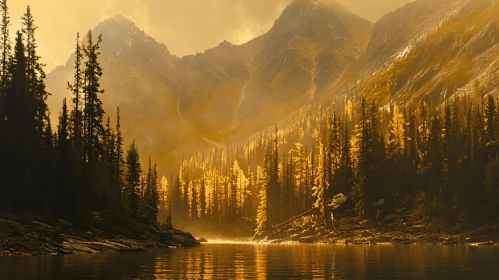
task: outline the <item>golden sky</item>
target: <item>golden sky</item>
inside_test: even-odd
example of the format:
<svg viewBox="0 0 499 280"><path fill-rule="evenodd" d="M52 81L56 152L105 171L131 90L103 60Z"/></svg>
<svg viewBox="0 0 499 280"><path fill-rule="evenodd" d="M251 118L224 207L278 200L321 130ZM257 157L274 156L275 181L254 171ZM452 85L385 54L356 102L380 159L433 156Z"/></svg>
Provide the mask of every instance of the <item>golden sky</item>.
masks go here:
<svg viewBox="0 0 499 280"><path fill-rule="evenodd" d="M11 34L19 28L19 20L27 5L31 6L38 29L37 37L40 48L39 52L47 66L46 71L48 72L58 65L64 64L69 57L73 50L76 32L84 33L103 20L116 14L121 14L135 22L138 26L159 41L166 44L171 52L178 56L200 52L217 45L225 39L233 43L243 43L266 32L272 25L281 12L291 0L83 0L8 0L12 25ZM411 0L338 0L352 11L374 22L385 13L401 6Z"/></svg>

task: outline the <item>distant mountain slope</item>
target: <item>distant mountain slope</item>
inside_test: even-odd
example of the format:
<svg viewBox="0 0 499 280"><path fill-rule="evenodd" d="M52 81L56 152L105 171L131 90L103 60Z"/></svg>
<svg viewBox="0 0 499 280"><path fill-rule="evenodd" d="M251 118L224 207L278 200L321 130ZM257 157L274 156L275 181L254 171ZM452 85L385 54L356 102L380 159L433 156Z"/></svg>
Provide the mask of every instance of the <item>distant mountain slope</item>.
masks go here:
<svg viewBox="0 0 499 280"><path fill-rule="evenodd" d="M403 103L415 99L430 99L437 104L458 91L463 90L476 78L483 80L489 79L497 71L493 66L498 56L496 49L499 37L497 38L499 14L496 1L488 0L420 0L409 4L385 16L376 23L366 52L344 72L341 79L335 85L336 91L351 94L362 95L376 100L382 105L391 102ZM484 67L484 61L490 62L490 67Z"/></svg>
<svg viewBox="0 0 499 280"><path fill-rule="evenodd" d="M101 97L106 112L114 121L116 114L116 107L120 106L125 137L129 142L135 136L142 153L150 155L154 154L158 161L166 162L182 156L188 146L199 147L203 142L201 136L184 122L178 113L178 102L177 89L178 83L175 79L174 68L180 59L170 54L166 46L157 42L152 38L136 27L134 23L118 15L99 24L93 31L93 35L103 34L103 40L101 47L100 61L104 73L101 84L105 92ZM47 78L47 87L53 95L49 99L49 105L54 119L59 113L63 97L69 97L70 93L66 88L66 81L72 81L74 55L69 58L65 66L57 67Z"/></svg>
<svg viewBox="0 0 499 280"><path fill-rule="evenodd" d="M116 105L121 107L126 138L136 137L143 151L148 154L160 155L159 163L167 162L205 146L208 142L225 143L232 139L240 139L281 120L307 104L335 81L341 72L365 50L371 33L372 23L349 12L334 0L296 0L287 7L268 33L245 44L238 46L225 42L201 54L179 58L171 55L166 46L157 42L120 15L100 23L92 32L103 35L101 61L104 72L102 87L107 91L102 95L105 111L114 117ZM63 97L69 95L65 82L71 80L73 68L72 56L65 66L59 67L49 74L47 84L53 95L49 101L54 117L59 110Z"/></svg>

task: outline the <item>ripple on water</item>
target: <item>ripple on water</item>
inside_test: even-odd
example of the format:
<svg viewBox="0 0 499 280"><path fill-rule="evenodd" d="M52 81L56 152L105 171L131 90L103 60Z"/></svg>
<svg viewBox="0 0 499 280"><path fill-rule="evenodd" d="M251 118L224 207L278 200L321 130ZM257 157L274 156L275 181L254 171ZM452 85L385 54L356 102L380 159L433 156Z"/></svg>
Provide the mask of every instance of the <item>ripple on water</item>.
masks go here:
<svg viewBox="0 0 499 280"><path fill-rule="evenodd" d="M285 244L286 245L224 242L222 243L205 243L203 246L191 249L156 249L141 253L111 253L95 255L44 256L20 258L0 258L0 274L3 279L405 279L495 279L499 273L499 267L496 263L499 258L499 246L484 247L425 245L393 245L389 246L365 245Z"/></svg>

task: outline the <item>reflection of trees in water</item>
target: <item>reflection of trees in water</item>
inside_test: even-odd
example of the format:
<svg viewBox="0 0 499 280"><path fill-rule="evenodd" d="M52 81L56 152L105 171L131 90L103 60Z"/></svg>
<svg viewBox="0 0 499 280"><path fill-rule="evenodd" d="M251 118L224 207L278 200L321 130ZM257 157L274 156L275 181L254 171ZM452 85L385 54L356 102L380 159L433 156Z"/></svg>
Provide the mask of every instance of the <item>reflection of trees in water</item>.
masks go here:
<svg viewBox="0 0 499 280"><path fill-rule="evenodd" d="M154 274L154 254L127 254L117 253L95 254L82 254L63 256L53 256L47 255L35 257L19 258L5 258L0 263L0 271L3 279L137 279L141 279L148 275ZM8 273L3 273L4 269Z"/></svg>
<svg viewBox="0 0 499 280"><path fill-rule="evenodd" d="M248 278L267 279L356 279L377 278L388 275L394 278L413 279L440 279L444 278L487 279L493 278L499 274L499 267L494 265L499 253L497 246L484 247L462 246L378 245L297 245L249 244L226 244L220 245L208 244L201 247L190 249L157 249L142 253L110 253L91 255L84 254L63 256L45 256L21 258L0 258L0 279L179 279L243 279Z"/></svg>
<svg viewBox="0 0 499 280"><path fill-rule="evenodd" d="M262 279L267 279L267 255L266 253L267 249L267 245L265 244L263 245L255 245L254 250L255 269L257 277L257 279L261 280Z"/></svg>

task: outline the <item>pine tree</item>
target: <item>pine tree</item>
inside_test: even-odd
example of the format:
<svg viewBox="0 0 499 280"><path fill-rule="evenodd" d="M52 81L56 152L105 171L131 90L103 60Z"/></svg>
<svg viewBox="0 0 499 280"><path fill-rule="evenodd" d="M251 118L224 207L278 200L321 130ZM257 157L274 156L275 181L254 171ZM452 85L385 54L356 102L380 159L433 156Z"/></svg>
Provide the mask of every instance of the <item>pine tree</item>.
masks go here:
<svg viewBox="0 0 499 280"><path fill-rule="evenodd" d="M431 119L430 127L428 153L428 157L430 164L428 188L428 196L429 202L433 201L438 192L441 182L441 174L443 162L441 150L441 127L440 114L435 111Z"/></svg>
<svg viewBox="0 0 499 280"><path fill-rule="evenodd" d="M488 95L486 106L485 108L486 122L487 141L489 142L495 140L496 117L496 104L494 99L492 95Z"/></svg>
<svg viewBox="0 0 499 280"><path fill-rule="evenodd" d="M66 99L64 99L62 109L59 117L59 121L57 137L57 175L58 179L55 194L56 202L53 210L56 216L68 219L74 218L75 212L74 205L74 191L72 187L71 176L71 145L69 135L69 120L68 109ZM50 134L47 130L47 135Z"/></svg>
<svg viewBox="0 0 499 280"><path fill-rule="evenodd" d="M130 146L127 152L126 163L126 174L125 176L126 180L127 202L127 207L133 217L138 218L139 208L139 192L141 177L142 170L141 169L138 150L134 140Z"/></svg>
<svg viewBox="0 0 499 280"><path fill-rule="evenodd" d="M33 15L32 15L30 6L27 6L26 11L22 18L22 31L26 38L26 62L27 84L27 90L29 94L34 96L36 111L35 117L37 132L41 135L48 119L48 107L46 103L49 94L46 90L44 81L46 77L46 75L43 69L45 65L40 62L40 58L37 53L37 45L35 35L37 28L35 24Z"/></svg>
<svg viewBox="0 0 499 280"><path fill-rule="evenodd" d="M392 120L390 122L390 130L387 143L388 157L391 158L395 158L403 155L405 148L405 122L403 114L396 105L395 107Z"/></svg>
<svg viewBox="0 0 499 280"><path fill-rule="evenodd" d="M207 190L206 189L206 183L205 178L203 178L200 183L199 197L198 217L202 219L204 219L206 218L207 206L207 199L208 201L206 194Z"/></svg>
<svg viewBox="0 0 499 280"><path fill-rule="evenodd" d="M356 182L352 190L352 197L354 201L357 214L362 217L366 217L368 209L370 206L367 202L366 192L368 181L369 155L370 144L369 141L369 125L366 113L365 101L363 98L360 103L359 114L359 122L357 125L355 135L353 136L352 151L356 153L355 181Z"/></svg>
<svg viewBox="0 0 499 280"><path fill-rule="evenodd" d="M148 173L146 180L147 183L146 190L144 197L145 210L144 212L147 220L151 226L157 226L158 222L158 217L159 201L160 199L158 189L158 180L157 167L155 164L154 167L149 166ZM151 164L151 161L148 162Z"/></svg>
<svg viewBox="0 0 499 280"><path fill-rule="evenodd" d="M2 105L4 101L9 83L9 60L11 56L12 46L11 46L9 30L10 23L10 19L8 11L7 0L1 0L0 4L0 8L2 13L2 21L0 27L1 31L0 32L1 39L0 48L1 54L0 61L1 65L0 94L0 105ZM0 116L4 112L5 108L2 106L0 106Z"/></svg>
<svg viewBox="0 0 499 280"><path fill-rule="evenodd" d="M349 195L352 187L353 175L352 167L351 152L351 142L349 138L348 129L347 124L345 123L343 139L342 138L343 143L342 148L340 168L341 170L342 178L340 186L342 186L341 192L348 193Z"/></svg>
<svg viewBox="0 0 499 280"><path fill-rule="evenodd" d="M406 156L411 162L411 163L415 162L417 154L417 130L416 115L413 104L411 101L407 115L406 122L405 140L406 144L405 147L406 153L405 151Z"/></svg>
<svg viewBox="0 0 499 280"><path fill-rule="evenodd" d="M106 124L104 138L103 140L105 149L104 148L104 153L103 162L108 174L105 174L106 181L105 185L105 189L106 199L108 206L115 210L119 208L120 197L117 193L116 188L115 176L116 172L115 156L116 136L111 126L110 116L108 116Z"/></svg>
<svg viewBox="0 0 499 280"><path fill-rule="evenodd" d="M43 137L43 152L41 156L41 161L39 181L35 188L38 188L35 193L39 196L39 200L33 209L40 209L46 212L52 213L57 216L60 215L59 209L53 207L59 204L64 201L60 199L58 191L59 183L56 178L56 176L69 176L66 174L61 174L59 169L57 173L56 171L57 164L55 163L56 159L56 151L54 151L54 140L56 138L53 133L51 123L49 118ZM59 137L57 140L59 146Z"/></svg>
<svg viewBox="0 0 499 280"><path fill-rule="evenodd" d="M330 130L329 133L329 150L327 159L328 171L329 174L328 177L329 182L328 183L334 194L341 192L342 187L340 177L339 175L341 166L340 165L342 148L341 145L341 134L340 121L334 112L332 119L329 125Z"/></svg>
<svg viewBox="0 0 499 280"><path fill-rule="evenodd" d="M85 112L84 116L85 128L85 157L90 166L94 161L98 160L102 151L102 146L100 140L103 134L104 130L102 123L103 119L104 111L102 107L102 103L98 95L104 93L104 90L100 89L100 79L102 75L102 69L98 60L100 45L102 41L102 36L99 36L96 43L93 42L92 32L89 30L87 37L87 44L83 46L83 51L86 57L85 68L84 73L85 81L83 89L85 94Z"/></svg>
<svg viewBox="0 0 499 280"><path fill-rule="evenodd" d="M73 127L72 127L74 146L77 151L78 155L76 156L80 157L81 149L81 142L83 122L82 104L81 95L83 80L83 75L81 67L83 58L83 54L81 49L79 33L77 33L76 40L75 56L74 67L74 79L72 85L69 81L67 84L69 89L73 95L72 102L74 106L71 115Z"/></svg>
<svg viewBox="0 0 499 280"><path fill-rule="evenodd" d="M317 173L315 179L315 184L312 189L315 200L314 207L320 210L323 222L327 223L326 217L325 206L325 195L326 189L330 186L328 186L326 162L326 150L324 144L320 143L318 147L319 153L318 158Z"/></svg>
<svg viewBox="0 0 499 280"><path fill-rule="evenodd" d="M11 46L9 34L9 29L10 21L8 12L7 1L5 0L0 0L0 7L2 14L2 21L0 25L0 64L1 62L0 71L0 135L8 135L7 127L6 123L7 95L11 84L9 76L9 62L11 55ZM11 165L7 160L9 152L8 141L7 137L0 137L0 177L4 178L8 178L8 165ZM0 211L4 208L2 205L7 205L8 198L4 196L0 197ZM8 187L6 183L0 185L0 192L6 194Z"/></svg>
<svg viewBox="0 0 499 280"><path fill-rule="evenodd" d="M34 173L36 169L35 163L39 161L39 156L36 152L41 142L37 143L35 117L35 104L33 96L29 95L27 91L26 60L22 34L17 32L13 61L10 68L11 84L6 97L6 103L7 107L6 114L7 126L8 128L7 133L11 142L8 143L9 147L9 151L7 151L7 158L14 159L10 163L8 167L10 171L6 172L7 176L7 183L12 189L16 183L16 186L13 197L11 201L13 205L12 210L19 211L28 206L33 197L37 195L33 193L33 185Z"/></svg>
<svg viewBox="0 0 499 280"><path fill-rule="evenodd" d="M119 198L124 206L123 199L123 195L122 193L124 185L123 180L124 165L125 163L123 157L124 153L123 152L123 141L124 141L121 130L121 120L120 109L118 106L117 110L116 129L116 134L115 153L114 151L115 158L114 162L116 166L115 167L115 191L115 195Z"/></svg>
<svg viewBox="0 0 499 280"><path fill-rule="evenodd" d="M260 190L259 193L259 197L260 199L257 214L257 226L255 230L257 232L263 231L269 228L268 209L268 185L267 172L262 167L258 166L257 171L257 184Z"/></svg>

